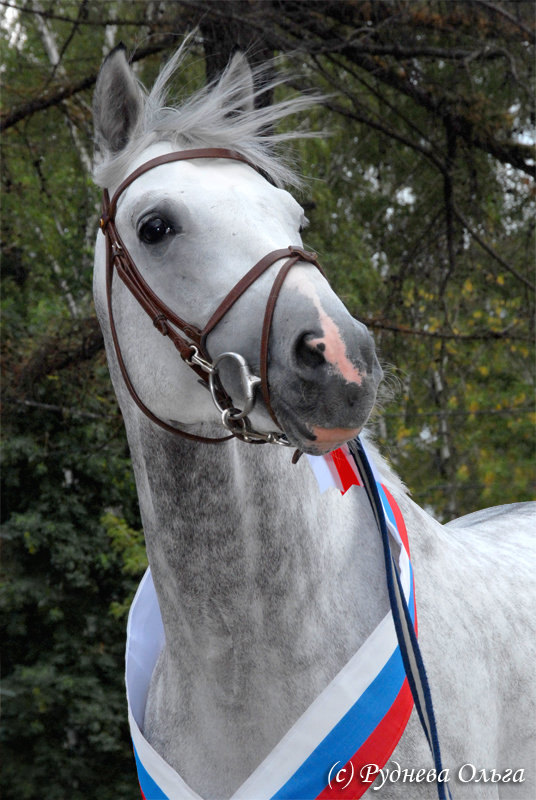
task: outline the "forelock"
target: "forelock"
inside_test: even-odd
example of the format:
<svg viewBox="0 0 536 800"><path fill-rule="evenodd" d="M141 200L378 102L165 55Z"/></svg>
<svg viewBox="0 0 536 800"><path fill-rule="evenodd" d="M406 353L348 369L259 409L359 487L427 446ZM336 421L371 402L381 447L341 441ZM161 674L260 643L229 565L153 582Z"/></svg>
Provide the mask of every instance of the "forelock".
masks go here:
<svg viewBox="0 0 536 800"><path fill-rule="evenodd" d="M302 181L289 162L288 152L284 157L280 151L280 146L287 141L320 135L296 128L289 131L277 132L277 124L287 117L309 109L319 101L318 96L308 95L295 96L265 107L234 111L236 100L243 88L240 74L228 75L225 81L216 81L197 91L183 102L176 105L168 105L171 78L183 65L190 48L187 41L174 55L160 73L150 93L144 90L145 100L142 114L125 148L117 155L97 165L94 171L95 182L102 187L113 188L128 174L130 164L151 144L165 141L178 150L196 147L221 147L236 150L268 177L277 186L299 186ZM272 91L285 82L284 78L278 77L266 81L266 76L273 73L273 64L269 63L254 70L254 99Z"/></svg>

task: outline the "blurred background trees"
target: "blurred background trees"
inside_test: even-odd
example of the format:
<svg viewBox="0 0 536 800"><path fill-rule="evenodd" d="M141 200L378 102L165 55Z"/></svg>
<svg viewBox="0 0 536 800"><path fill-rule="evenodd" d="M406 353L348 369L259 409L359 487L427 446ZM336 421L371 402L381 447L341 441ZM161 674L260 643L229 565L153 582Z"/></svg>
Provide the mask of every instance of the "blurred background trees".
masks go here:
<svg viewBox="0 0 536 800"><path fill-rule="evenodd" d="M91 92L102 57L121 40L127 45L140 80L148 85L186 33L196 30L187 70L176 80L177 95L188 93L222 70L236 45L257 62L276 56L291 77L283 92L321 89L328 99L296 124L330 134L295 146L293 158L307 180L300 198L311 224L305 234L350 310L373 329L388 375L380 410L371 423L380 443L418 502L443 521L484 506L530 498L532 492L534 443L534 5L530 2L406 0L314 2L284 0L178 0L174 1L12 0L0 3L2 56L2 139L3 543L4 797L28 800L127 799L137 796L122 689L124 630L128 605L145 560L136 499L122 424L108 379L102 343L91 301L92 249L97 226L99 198L90 178L92 153Z"/></svg>

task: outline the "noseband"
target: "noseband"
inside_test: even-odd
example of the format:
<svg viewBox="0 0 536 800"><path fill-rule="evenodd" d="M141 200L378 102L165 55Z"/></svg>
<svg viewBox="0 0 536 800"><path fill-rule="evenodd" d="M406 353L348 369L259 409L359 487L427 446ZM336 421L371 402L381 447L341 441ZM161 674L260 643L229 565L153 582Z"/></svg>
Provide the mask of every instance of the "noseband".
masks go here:
<svg viewBox="0 0 536 800"><path fill-rule="evenodd" d="M284 281L291 268L301 260L311 263L324 274L314 253L292 246L270 252L252 267L235 285L215 310L204 327L200 328L183 320L156 295L142 276L117 231L115 217L119 197L140 175L161 165L171 162L204 158L225 158L243 162L256 169L254 165L235 151L218 148L203 148L170 153L150 160L131 173L118 187L111 199L106 188L103 194L103 206L100 226L106 241L106 286L107 306L113 343L119 367L126 386L132 398L144 414L163 429L191 440L212 443L225 441L234 437L249 443L290 445L285 434L277 432L262 433L253 430L247 416L254 404L256 387L260 386L265 405L277 427L282 429L271 406L268 379L268 356L270 332L276 303ZM213 400L221 415L221 423L231 434L222 438L203 437L178 429L156 416L141 400L129 376L121 351L113 315L112 290L114 269L161 334L170 338L182 358L209 389ZM260 378L252 374L245 359L237 352L225 352L212 359L207 351L207 337L247 289L276 262L286 258L275 279L267 301L262 330L260 352ZM237 409L220 381L219 366L226 358L235 361L239 367L241 384L247 399L242 409Z"/></svg>

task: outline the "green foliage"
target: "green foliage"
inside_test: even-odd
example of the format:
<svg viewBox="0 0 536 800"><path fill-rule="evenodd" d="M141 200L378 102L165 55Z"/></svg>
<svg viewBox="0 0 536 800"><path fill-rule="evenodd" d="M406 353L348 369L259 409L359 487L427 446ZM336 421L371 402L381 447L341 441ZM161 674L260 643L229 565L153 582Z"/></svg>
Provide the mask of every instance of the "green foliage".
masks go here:
<svg viewBox="0 0 536 800"><path fill-rule="evenodd" d="M47 796L60 800L101 795L114 800L119 796L133 796L136 790L128 738L122 680L123 636L118 636L115 608L129 602L144 564L131 562L132 541L126 544L116 538L111 548L109 529L98 520L109 508L120 509L132 525L140 525L134 514L136 504L129 460L118 420L84 420L67 426L63 415L33 408L11 414L4 448L3 575L0 593L2 641L10 643L3 651L3 776L6 798L27 799L41 797L41 787L46 786ZM130 531L127 522L115 514L116 524ZM123 561L126 547L128 568Z"/></svg>
<svg viewBox="0 0 536 800"><path fill-rule="evenodd" d="M147 567L147 558L144 539L142 531L131 528L124 520L108 510L101 519L101 523L104 527L110 540L112 552L121 556L123 574L136 577L143 573ZM132 595L125 598L124 602L111 601L110 611L115 618L119 619L127 616L133 597ZM110 558L108 554L104 553L100 556L108 562Z"/></svg>

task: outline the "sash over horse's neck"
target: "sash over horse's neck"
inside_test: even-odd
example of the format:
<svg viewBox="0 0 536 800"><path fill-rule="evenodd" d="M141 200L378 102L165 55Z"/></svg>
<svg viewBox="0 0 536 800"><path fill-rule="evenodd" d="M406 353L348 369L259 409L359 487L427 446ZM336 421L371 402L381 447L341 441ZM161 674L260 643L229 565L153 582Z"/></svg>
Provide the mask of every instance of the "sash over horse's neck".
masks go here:
<svg viewBox="0 0 536 800"><path fill-rule="evenodd" d="M394 621L394 627L385 628L386 619L353 657L345 668L319 697L315 707L333 708L333 693L347 697L332 728L318 727L314 713L309 709L283 738L282 743L247 780L236 796L267 800L286 797L315 798L331 787L333 777L328 768L340 762L336 775L338 782L352 773L352 797L357 798L366 792L377 774L369 774L367 781L354 775L354 764L375 763L380 770L390 757L407 723L415 697L418 712L427 735L432 734L430 741L438 775L442 770L433 712L415 635L406 635L400 623L401 618L416 631L415 599L409 559L409 546L403 518L395 501L386 489L377 483L363 446L358 442L350 449L346 448L324 458L339 474L339 483L346 491L352 483L362 486L372 504L384 543L385 560L391 564L389 582L396 581L397 590L389 589L389 594L397 594L388 617ZM172 800L184 797L200 798L184 781L150 746L142 734L143 716L139 706L139 657L127 650L127 683L131 705L130 719L142 792L149 787L152 796ZM144 588L139 600L134 604L129 630L136 630L135 641L140 638L138 616L143 607L142 619L150 619L151 636L156 635L155 644L148 645L150 675L164 641L164 628L161 634L155 633L160 627L158 606ZM380 653L384 647L385 659L378 662L377 672L370 675L368 691L361 698L358 688L366 671L370 652ZM400 566L392 560L387 524L402 548ZM277 754L282 747L294 755L280 765ZM448 789L438 782L438 797L447 798ZM163 794L154 794L153 781ZM268 781L266 769L272 777ZM352 467L354 457L357 467Z"/></svg>

